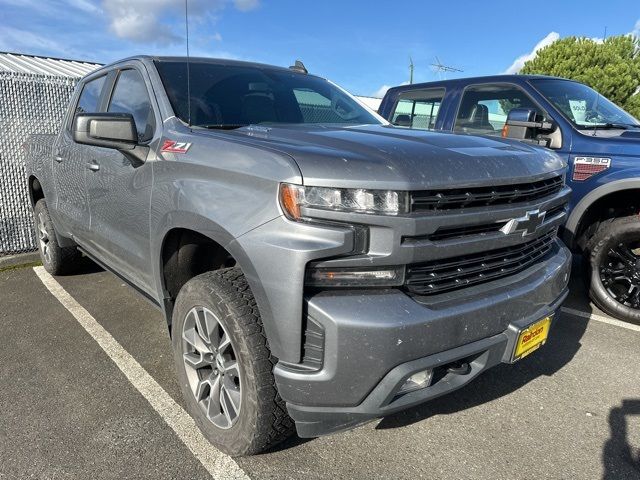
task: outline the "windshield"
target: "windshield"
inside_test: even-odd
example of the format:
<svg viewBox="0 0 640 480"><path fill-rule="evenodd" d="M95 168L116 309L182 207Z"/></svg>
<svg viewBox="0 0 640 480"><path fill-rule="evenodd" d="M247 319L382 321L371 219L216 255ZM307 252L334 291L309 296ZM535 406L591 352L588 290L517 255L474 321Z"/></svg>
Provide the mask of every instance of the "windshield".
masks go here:
<svg viewBox="0 0 640 480"><path fill-rule="evenodd" d="M382 124L381 120L345 92L328 81L314 76L269 67L219 64L192 60L190 64L191 112L191 125L212 128L233 128L255 124ZM176 116L185 122L189 121L189 106L187 102L187 66L185 61L160 61L155 62Z"/></svg>
<svg viewBox="0 0 640 480"><path fill-rule="evenodd" d="M632 116L610 101L586 85L572 81L548 79L531 80L531 82L542 94L579 129L590 129L602 127L618 127L623 128L638 125L638 121Z"/></svg>

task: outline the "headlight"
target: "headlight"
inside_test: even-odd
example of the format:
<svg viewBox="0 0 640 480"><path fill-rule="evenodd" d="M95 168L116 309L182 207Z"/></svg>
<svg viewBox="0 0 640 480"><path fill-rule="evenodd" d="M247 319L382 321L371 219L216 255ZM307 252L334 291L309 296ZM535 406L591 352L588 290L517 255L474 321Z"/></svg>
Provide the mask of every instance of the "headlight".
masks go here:
<svg viewBox="0 0 640 480"><path fill-rule="evenodd" d="M408 192L402 192L387 190L353 189L346 189L297 185L282 183L280 187L280 203L287 217L294 220L302 220L301 208L305 207L339 211L376 214L395 215L409 212L409 197Z"/></svg>

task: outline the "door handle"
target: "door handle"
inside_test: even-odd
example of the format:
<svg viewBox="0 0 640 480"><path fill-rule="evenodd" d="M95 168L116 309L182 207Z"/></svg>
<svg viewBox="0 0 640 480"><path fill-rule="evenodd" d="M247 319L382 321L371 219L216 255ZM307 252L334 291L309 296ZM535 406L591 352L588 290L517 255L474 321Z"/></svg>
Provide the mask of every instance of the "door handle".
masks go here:
<svg viewBox="0 0 640 480"><path fill-rule="evenodd" d="M56 155L54 158L56 162L61 163L63 161L63 157L59 156L61 155Z"/></svg>
<svg viewBox="0 0 640 480"><path fill-rule="evenodd" d="M85 165L86 168L92 171L97 171L101 168L100 167L97 163L91 162L87 162Z"/></svg>

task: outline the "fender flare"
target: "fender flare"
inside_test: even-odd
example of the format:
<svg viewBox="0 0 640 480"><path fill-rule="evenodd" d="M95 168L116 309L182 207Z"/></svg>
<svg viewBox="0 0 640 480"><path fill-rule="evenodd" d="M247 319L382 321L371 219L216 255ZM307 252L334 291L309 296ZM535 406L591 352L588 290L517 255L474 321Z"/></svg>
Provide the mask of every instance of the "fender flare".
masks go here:
<svg viewBox="0 0 640 480"><path fill-rule="evenodd" d="M584 214L598 200L610 194L626 190L640 189L640 178L628 178L607 183L593 190L583 197L573 209L564 227L564 240L571 249L575 246L577 231Z"/></svg>

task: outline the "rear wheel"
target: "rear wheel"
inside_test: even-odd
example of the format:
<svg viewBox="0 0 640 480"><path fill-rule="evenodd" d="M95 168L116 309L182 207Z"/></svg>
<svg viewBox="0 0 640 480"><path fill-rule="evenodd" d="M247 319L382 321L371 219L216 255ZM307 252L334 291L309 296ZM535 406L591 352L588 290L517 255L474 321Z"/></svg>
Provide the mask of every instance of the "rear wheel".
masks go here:
<svg viewBox="0 0 640 480"><path fill-rule="evenodd" d="M276 359L271 355L255 301L244 276L238 266L206 273L193 278L184 285L177 298L173 316L172 339L179 382L189 411L206 437L222 451L235 456L259 453L293 434L293 422L286 413L285 405L277 393L273 372Z"/></svg>
<svg viewBox="0 0 640 480"><path fill-rule="evenodd" d="M34 224L36 232L40 257L43 265L46 270L53 275L68 274L77 269L82 260L82 256L75 246L67 247L61 247L58 242L53 224L44 199L39 199L34 208Z"/></svg>
<svg viewBox="0 0 640 480"><path fill-rule="evenodd" d="M640 323L640 216L619 218L602 224L589 242L585 254L587 258L587 267L590 297L598 307L610 315L623 320Z"/></svg>

